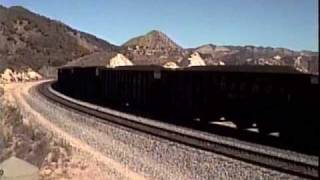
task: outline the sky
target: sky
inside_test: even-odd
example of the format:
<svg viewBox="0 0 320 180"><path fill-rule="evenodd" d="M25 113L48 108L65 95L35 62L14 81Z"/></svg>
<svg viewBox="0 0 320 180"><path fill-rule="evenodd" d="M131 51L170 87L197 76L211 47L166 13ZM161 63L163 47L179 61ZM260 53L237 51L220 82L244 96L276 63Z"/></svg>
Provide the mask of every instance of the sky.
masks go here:
<svg viewBox="0 0 320 180"><path fill-rule="evenodd" d="M0 4L7 7L15 5L20 5L32 11L50 18L61 21L70 26L81 31L87 32L114 44L121 45L131 38L148 32L155 29L163 32L180 45L185 48L196 47L205 44L211 43L219 45L254 45L259 46L282 47L297 50L309 50L318 51L318 33L319 29L318 22L319 15L318 11L318 0L0 0Z"/></svg>

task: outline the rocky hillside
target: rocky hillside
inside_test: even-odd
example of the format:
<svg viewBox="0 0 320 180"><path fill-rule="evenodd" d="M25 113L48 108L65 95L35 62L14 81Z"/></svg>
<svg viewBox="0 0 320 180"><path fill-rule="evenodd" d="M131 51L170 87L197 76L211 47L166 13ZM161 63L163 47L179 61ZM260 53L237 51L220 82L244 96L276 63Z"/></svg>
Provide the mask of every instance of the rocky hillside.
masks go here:
<svg viewBox="0 0 320 180"><path fill-rule="evenodd" d="M142 65L149 64L163 64L169 61L177 61L184 56L185 50L166 35L162 32L156 30L152 30L146 34L141 36L136 37L131 39L122 45L122 53L136 64Z"/></svg>
<svg viewBox="0 0 320 180"><path fill-rule="evenodd" d="M219 46L212 44L208 44L195 48L185 49L180 46L163 33L159 31L154 30L144 35L139 36L132 39L122 45L122 53L135 63L140 65L145 64L156 64L163 65L169 62L175 63L182 67L191 66L193 63L201 65L240 65L244 64L261 65L287 65L295 68L302 72L318 74L318 52L304 51L295 51L283 48L262 47L250 46ZM190 61L190 56L194 60ZM200 60L205 61L200 63Z"/></svg>
<svg viewBox="0 0 320 180"><path fill-rule="evenodd" d="M192 50L200 53L202 57L206 62L208 64L213 64L220 61L227 65L233 64L234 65L248 64L261 65L286 65L294 67L299 70L303 72L314 73L318 73L318 63L319 57L317 52L305 51L295 51L283 48L260 47L252 46L217 46L212 44L208 44L199 47Z"/></svg>
<svg viewBox="0 0 320 180"><path fill-rule="evenodd" d="M107 52L116 50L117 47L103 40L99 39L92 35L75 30L62 23L33 13L22 7L13 6L15 7L6 8L0 5L0 71L2 71L6 68L18 69L31 68L37 71L48 71L52 67L61 66L74 59L96 52L102 51Z"/></svg>
<svg viewBox="0 0 320 180"><path fill-rule="evenodd" d="M127 47L130 49L141 50L151 50L150 53L158 51L162 51L166 50L171 51L177 51L182 50L182 47L181 47L172 40L166 35L164 33L157 30L152 30L146 34L141 36L136 37L131 39L122 45L123 47Z"/></svg>
<svg viewBox="0 0 320 180"><path fill-rule="evenodd" d="M109 64L110 59L117 55L116 54L115 52L96 52L89 55L84 56L72 61L68 62L65 66L79 66L83 67L90 66L107 66L107 64Z"/></svg>
<svg viewBox="0 0 320 180"><path fill-rule="evenodd" d="M1 84L15 82L22 82L38 80L42 79L42 76L36 72L31 69L30 68L24 71L15 71L8 68L7 69L6 68L2 74L0 74L0 82Z"/></svg>

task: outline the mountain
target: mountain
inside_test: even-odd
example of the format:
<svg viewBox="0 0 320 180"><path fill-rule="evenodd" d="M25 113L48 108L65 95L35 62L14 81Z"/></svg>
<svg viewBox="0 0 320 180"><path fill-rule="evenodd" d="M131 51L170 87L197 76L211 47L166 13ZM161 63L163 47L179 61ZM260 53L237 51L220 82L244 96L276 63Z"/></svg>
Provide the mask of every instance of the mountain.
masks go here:
<svg viewBox="0 0 320 180"><path fill-rule="evenodd" d="M166 35L164 33L157 30L152 30L146 34L141 36L136 37L129 40L122 45L122 54L123 54L130 59L136 64L140 65L153 64L158 64L162 65L169 61L178 61L179 58L183 57L183 53L185 50Z"/></svg>
<svg viewBox="0 0 320 180"><path fill-rule="evenodd" d="M122 45L124 47L126 47L140 49L138 48L147 49L157 50L160 51L165 49L172 50L182 50L182 47L177 44L166 35L164 33L157 30L153 30L144 35L136 37L131 39Z"/></svg>
<svg viewBox="0 0 320 180"><path fill-rule="evenodd" d="M7 68L15 70L32 68L31 69L40 73L45 76L56 75L56 68L64 65L81 66L88 66L99 65L106 66L115 55L119 60L114 64L120 64L117 62L130 62L136 65L160 65L186 67L193 64L206 65L240 65L244 64L261 65L286 65L291 66L303 72L318 74L319 58L318 52L306 51L295 51L284 48L275 48L269 47L220 45L208 44L193 48L185 49L179 45L162 32L157 30L153 30L143 35L133 38L129 40L121 46L117 46L89 34L74 29L62 23L31 12L23 7L17 6L7 8L0 5L0 72ZM119 52L121 56L117 55Z"/></svg>
<svg viewBox="0 0 320 180"><path fill-rule="evenodd" d="M44 74L48 74L51 67L57 67L63 65L72 60L97 52L109 52L116 51L118 47L98 38L94 36L74 29L60 22L39 15L19 6L15 6L8 8L0 6L0 71L2 71L6 68L17 69L22 69L31 68Z"/></svg>

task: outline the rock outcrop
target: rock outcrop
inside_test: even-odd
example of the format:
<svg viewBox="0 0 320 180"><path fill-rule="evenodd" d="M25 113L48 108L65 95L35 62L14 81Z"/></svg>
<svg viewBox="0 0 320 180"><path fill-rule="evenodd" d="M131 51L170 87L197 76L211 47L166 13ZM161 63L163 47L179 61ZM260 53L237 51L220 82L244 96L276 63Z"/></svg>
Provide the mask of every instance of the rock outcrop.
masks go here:
<svg viewBox="0 0 320 180"><path fill-rule="evenodd" d="M172 61L168 61L170 62L167 62L162 66L169 69L175 69L180 67L177 65L178 64Z"/></svg>
<svg viewBox="0 0 320 180"><path fill-rule="evenodd" d="M108 63L107 67L112 67L112 68L120 66L132 66L133 64L130 60L123 55L119 53L117 55L110 59L109 64Z"/></svg>
<svg viewBox="0 0 320 180"><path fill-rule="evenodd" d="M195 52L188 58L189 62L189 66L188 64L189 67L194 66L205 66L206 64L204 60L202 58L198 52Z"/></svg>
<svg viewBox="0 0 320 180"><path fill-rule="evenodd" d="M25 71L16 71L8 68L6 69L5 69L3 73L2 73L0 77L0 81L3 83L20 82L22 82L38 80L42 79L42 76L38 73L29 68Z"/></svg>

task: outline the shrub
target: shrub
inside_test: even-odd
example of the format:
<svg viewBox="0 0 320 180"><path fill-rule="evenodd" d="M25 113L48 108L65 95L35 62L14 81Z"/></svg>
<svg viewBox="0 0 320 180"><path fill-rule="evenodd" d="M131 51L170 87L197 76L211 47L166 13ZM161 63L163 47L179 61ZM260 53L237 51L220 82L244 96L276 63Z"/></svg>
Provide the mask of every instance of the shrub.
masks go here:
<svg viewBox="0 0 320 180"><path fill-rule="evenodd" d="M8 38L7 36L7 41L14 41L15 39L13 37L9 36Z"/></svg>
<svg viewBox="0 0 320 180"><path fill-rule="evenodd" d="M84 56L90 54L90 50L89 50L86 48L80 45L79 48L79 52L80 56Z"/></svg>
<svg viewBox="0 0 320 180"><path fill-rule="evenodd" d="M4 94L4 90L1 86L0 89L0 97Z"/></svg>
<svg viewBox="0 0 320 180"><path fill-rule="evenodd" d="M24 30L27 31L33 30L31 29L33 28L31 24L28 24L24 26Z"/></svg>
<svg viewBox="0 0 320 180"><path fill-rule="evenodd" d="M22 121L22 117L19 110L16 108L11 106L3 105L5 104L0 104L0 137L4 137L3 138L5 144L12 140L14 133L15 132L13 132L15 128L21 126L23 122Z"/></svg>
<svg viewBox="0 0 320 180"><path fill-rule="evenodd" d="M26 39L24 38L26 37L20 36L20 41L25 42Z"/></svg>

